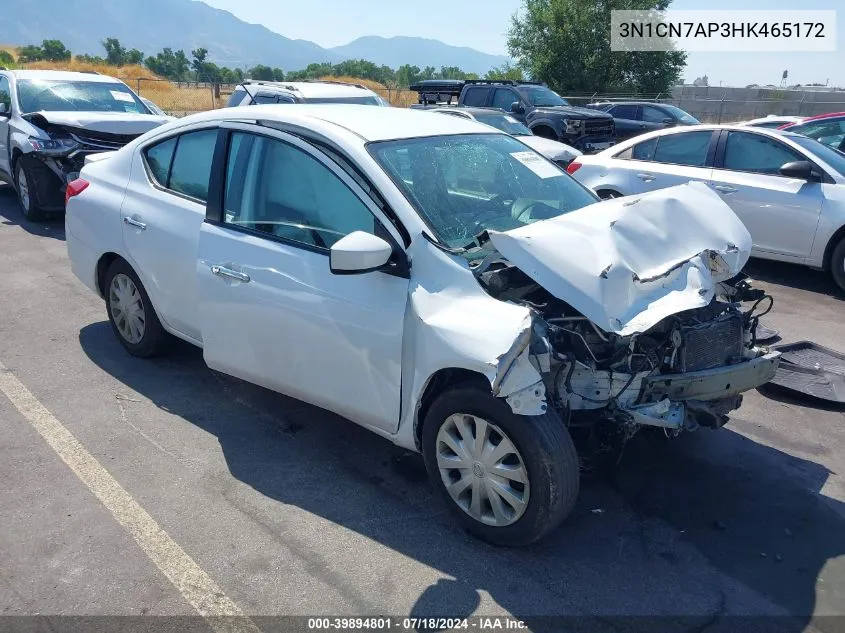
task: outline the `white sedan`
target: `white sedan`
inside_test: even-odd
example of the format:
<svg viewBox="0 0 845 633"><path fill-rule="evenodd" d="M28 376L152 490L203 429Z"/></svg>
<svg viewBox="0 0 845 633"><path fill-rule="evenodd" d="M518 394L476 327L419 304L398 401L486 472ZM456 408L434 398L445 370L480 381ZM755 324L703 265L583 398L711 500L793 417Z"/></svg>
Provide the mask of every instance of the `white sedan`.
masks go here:
<svg viewBox="0 0 845 633"><path fill-rule="evenodd" d="M567 168L574 177L604 198L639 194L693 181L704 183L720 195L747 227L753 239L752 256L795 263L829 271L838 285L845 290L845 155L805 136L777 130L722 125L671 129L640 136L598 154L577 159Z"/></svg>
<svg viewBox="0 0 845 633"><path fill-rule="evenodd" d="M604 202L514 138L470 120L397 108L304 105L293 108L262 106L216 110L169 123L111 154L92 157L67 192L66 237L73 272L103 299L115 336L130 354L147 357L164 351L171 336L201 346L208 366L336 412L403 447L423 452L426 466L447 504L472 532L492 542L514 545L535 541L558 525L572 508L579 488L579 460L571 434L585 438L585 450L619 447L641 427L656 427L670 436L701 426L721 428L745 391L769 381L777 367L778 355L753 346L754 319L735 308L748 290L744 283L731 283L748 256L751 238L730 210L706 188L691 186L656 193L634 205Z"/></svg>

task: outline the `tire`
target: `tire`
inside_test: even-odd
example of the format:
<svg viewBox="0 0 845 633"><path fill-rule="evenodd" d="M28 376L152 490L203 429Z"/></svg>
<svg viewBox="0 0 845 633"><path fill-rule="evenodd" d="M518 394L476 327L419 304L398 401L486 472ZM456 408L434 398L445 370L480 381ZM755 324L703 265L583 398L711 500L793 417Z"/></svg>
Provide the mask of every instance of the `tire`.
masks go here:
<svg viewBox="0 0 845 633"><path fill-rule="evenodd" d="M556 413L548 412L539 416L521 416L513 413L506 401L495 397L479 386L467 384L453 388L438 396L431 406L423 422L422 447L427 471L450 509L470 532L481 539L497 545L522 546L538 540L559 526L572 509L579 491L579 463L573 442L561 419ZM448 459L461 458L444 440L447 434L453 444L460 435L459 424L477 434L479 429L487 428L486 444L489 450L507 440L516 449L501 456L492 455L475 460L478 453L472 454L474 439L466 443L458 439L458 447L470 451L461 468L440 468L440 464L448 464ZM493 504L496 489L503 489L524 502L521 511L504 500L505 496L498 497L498 514ZM512 473L521 472L526 475L527 486L498 475L505 467ZM475 509L481 509L481 518L471 515L475 492L488 499L477 504ZM464 491L455 499L447 488L445 480L455 483ZM478 420L486 421L487 425L481 425Z"/></svg>
<svg viewBox="0 0 845 633"><path fill-rule="evenodd" d="M831 274L835 282L843 292L845 289L845 238L842 238L835 247L832 253L830 263Z"/></svg>
<svg viewBox="0 0 845 633"><path fill-rule="evenodd" d="M38 181L35 172L39 166L34 164L32 158L25 156L21 156L17 161L15 169L15 187L18 194L18 199L25 218L30 221L40 221L45 220L48 216L47 212L38 205L35 188Z"/></svg>
<svg viewBox="0 0 845 633"><path fill-rule="evenodd" d="M156 356L165 350L169 341L169 334L165 331L160 322L143 285L130 265L124 259L115 259L108 268L105 279L104 292L108 317L113 330L120 343L131 355L146 358Z"/></svg>

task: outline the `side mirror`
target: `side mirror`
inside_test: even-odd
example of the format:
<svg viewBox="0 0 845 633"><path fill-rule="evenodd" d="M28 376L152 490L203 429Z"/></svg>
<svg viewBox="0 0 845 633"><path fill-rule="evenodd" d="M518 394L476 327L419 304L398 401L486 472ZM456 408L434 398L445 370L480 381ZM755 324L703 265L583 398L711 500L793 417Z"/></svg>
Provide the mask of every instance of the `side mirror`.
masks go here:
<svg viewBox="0 0 845 633"><path fill-rule="evenodd" d="M519 102L513 102L510 107L510 112L517 114L522 114L526 111L525 110L524 106Z"/></svg>
<svg viewBox="0 0 845 633"><path fill-rule="evenodd" d="M796 161L787 163L780 167L779 171L781 175L792 178L800 179L813 182L819 182L821 179L821 174L817 171L815 167L811 162L805 160L803 161Z"/></svg>
<svg viewBox="0 0 845 633"><path fill-rule="evenodd" d="M330 269L333 274L343 275L348 274L360 274L375 271L387 264L393 252L392 246L385 240L372 234L361 231L355 231L338 240L330 249Z"/></svg>
<svg viewBox="0 0 845 633"><path fill-rule="evenodd" d="M672 126L676 124L676 120L672 118L665 118L664 120L663 118L663 123L669 126Z"/></svg>
<svg viewBox="0 0 845 633"><path fill-rule="evenodd" d="M9 117L10 115L9 106L5 103L0 103L0 117Z"/></svg>

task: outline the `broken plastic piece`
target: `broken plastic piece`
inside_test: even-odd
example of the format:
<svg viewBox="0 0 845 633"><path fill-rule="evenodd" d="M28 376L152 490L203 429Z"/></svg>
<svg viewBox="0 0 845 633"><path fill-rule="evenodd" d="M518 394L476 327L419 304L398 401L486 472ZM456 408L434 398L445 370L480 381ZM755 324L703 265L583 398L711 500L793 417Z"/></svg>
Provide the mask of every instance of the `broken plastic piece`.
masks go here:
<svg viewBox="0 0 845 633"><path fill-rule="evenodd" d="M770 384L817 398L839 403L845 403L845 355L809 341L802 341L795 343L782 345L771 348L781 352L781 363Z"/></svg>

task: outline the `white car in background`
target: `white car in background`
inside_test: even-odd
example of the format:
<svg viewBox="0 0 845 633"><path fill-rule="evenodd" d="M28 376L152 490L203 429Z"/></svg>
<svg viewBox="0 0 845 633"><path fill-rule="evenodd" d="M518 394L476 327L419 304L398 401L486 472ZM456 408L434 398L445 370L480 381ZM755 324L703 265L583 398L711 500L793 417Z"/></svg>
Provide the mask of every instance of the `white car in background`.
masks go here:
<svg viewBox="0 0 845 633"><path fill-rule="evenodd" d="M845 290L845 155L810 138L788 132L740 126L701 126L665 130L637 137L598 154L580 157L568 167L569 173L604 199L639 194L694 181L704 183L720 195L747 227L753 239L752 256L801 264L829 271L838 285Z"/></svg>
<svg viewBox="0 0 845 633"><path fill-rule="evenodd" d="M566 168L575 158L583 154L580 150L555 140L535 135L528 127L509 114L490 108L458 107L441 107L428 110L430 111L470 119L483 123L515 137L562 168Z"/></svg>
<svg viewBox="0 0 845 633"><path fill-rule="evenodd" d="M658 192L636 203L604 202L517 139L474 121L406 109L348 105L269 106L211 111L169 123L108 156L92 157L68 190L66 243L73 272L103 299L115 336L130 354L146 357L161 352L172 335L201 347L209 367L329 409L410 450L422 451L428 470L450 508L477 536L500 544L521 545L542 537L565 519L578 494L580 465L569 430L593 438L593 424L604 441L621 445L641 427L656 427L671 437L700 426L721 428L747 391L771 380L780 357L753 345L753 319L735 306L751 290L736 278L750 251L750 236L734 214L706 187L693 185Z"/></svg>
<svg viewBox="0 0 845 633"><path fill-rule="evenodd" d="M800 123L805 120L805 117L795 116L773 115L768 115L768 116L747 121L736 123L736 125L773 129L776 129L788 124Z"/></svg>

